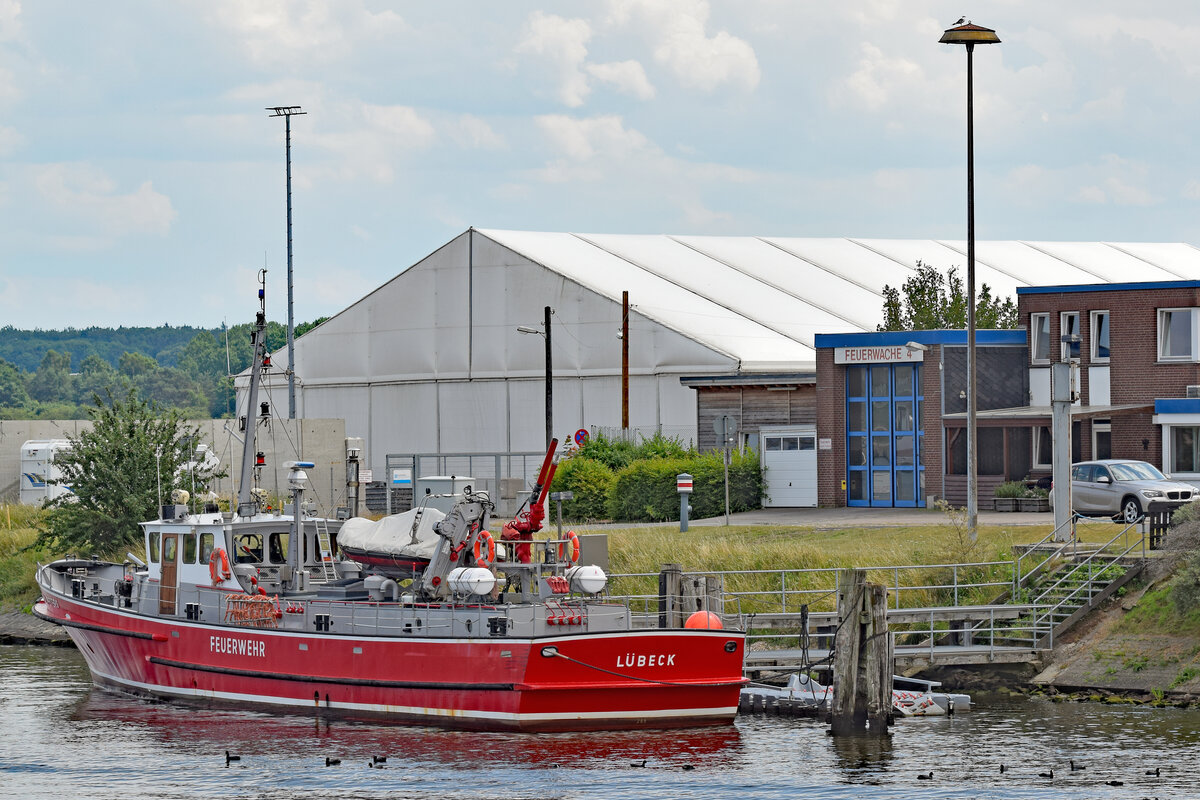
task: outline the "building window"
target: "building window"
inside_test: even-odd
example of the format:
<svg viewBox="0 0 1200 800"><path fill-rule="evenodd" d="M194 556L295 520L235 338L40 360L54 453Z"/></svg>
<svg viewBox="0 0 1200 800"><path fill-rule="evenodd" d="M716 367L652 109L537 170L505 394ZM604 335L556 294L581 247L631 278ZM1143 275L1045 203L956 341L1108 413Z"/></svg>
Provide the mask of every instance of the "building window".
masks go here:
<svg viewBox="0 0 1200 800"><path fill-rule="evenodd" d="M1159 360L1193 360L1194 315L1195 309L1160 309L1158 313Z"/></svg>
<svg viewBox="0 0 1200 800"><path fill-rule="evenodd" d="M1053 465L1053 437L1049 426L1038 426L1032 428L1032 469L1037 470L1051 470ZM1070 458L1071 462L1082 461L1081 421L1076 420L1072 422L1071 437L1071 451Z"/></svg>
<svg viewBox="0 0 1200 800"><path fill-rule="evenodd" d="M1184 473L1200 473L1200 451L1197 446L1200 441L1200 427L1194 426L1170 426L1170 456L1169 465L1171 474Z"/></svg>
<svg viewBox="0 0 1200 800"><path fill-rule="evenodd" d="M1034 363L1049 363L1050 353L1050 319L1048 313L1038 313L1030 315L1030 328L1032 340L1032 359Z"/></svg>
<svg viewBox="0 0 1200 800"><path fill-rule="evenodd" d="M1109 420L1094 420L1092 424L1092 429L1093 459L1098 460L1112 458L1111 443L1111 424Z"/></svg>
<svg viewBox="0 0 1200 800"><path fill-rule="evenodd" d="M1092 311L1091 316L1091 331L1090 335L1091 345L1091 361L1095 363L1107 363L1110 359L1109 311Z"/></svg>
<svg viewBox="0 0 1200 800"><path fill-rule="evenodd" d="M1079 321L1080 317L1079 312L1063 312L1060 316L1060 334L1064 340L1068 337L1075 337L1077 341L1063 341L1061 347L1061 357L1063 361L1080 359L1080 341L1078 340L1081 336Z"/></svg>
<svg viewBox="0 0 1200 800"><path fill-rule="evenodd" d="M1049 426L1033 427L1033 468L1050 470L1053 465L1053 440Z"/></svg>

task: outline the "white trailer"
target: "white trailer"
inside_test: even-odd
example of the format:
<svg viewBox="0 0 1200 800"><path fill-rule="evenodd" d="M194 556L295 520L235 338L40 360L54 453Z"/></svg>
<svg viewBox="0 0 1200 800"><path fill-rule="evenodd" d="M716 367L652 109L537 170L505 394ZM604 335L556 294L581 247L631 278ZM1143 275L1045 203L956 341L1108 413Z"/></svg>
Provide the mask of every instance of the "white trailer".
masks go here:
<svg viewBox="0 0 1200 800"><path fill-rule="evenodd" d="M70 487L51 483L62 477L62 473L53 462L55 455L71 447L67 439L53 439L51 440L28 440L21 446L21 472L19 498L20 504L39 505L45 501L71 492Z"/></svg>

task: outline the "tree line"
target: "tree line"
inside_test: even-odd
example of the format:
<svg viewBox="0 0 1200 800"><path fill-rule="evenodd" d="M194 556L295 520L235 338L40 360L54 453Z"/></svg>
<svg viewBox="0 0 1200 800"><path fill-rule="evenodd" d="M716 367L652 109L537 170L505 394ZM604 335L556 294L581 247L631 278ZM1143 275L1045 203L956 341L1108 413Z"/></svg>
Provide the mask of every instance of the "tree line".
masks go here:
<svg viewBox="0 0 1200 800"><path fill-rule="evenodd" d="M163 326L156 328L98 328L39 331L0 328L0 419L86 419L96 397L134 397L164 409L176 410L185 418L230 417L234 411L233 376L248 368L253 351L250 339L252 324L240 324L226 330ZM286 326L277 322L267 323L267 343L270 353L286 347ZM297 337L324 321L325 317L296 326Z"/></svg>

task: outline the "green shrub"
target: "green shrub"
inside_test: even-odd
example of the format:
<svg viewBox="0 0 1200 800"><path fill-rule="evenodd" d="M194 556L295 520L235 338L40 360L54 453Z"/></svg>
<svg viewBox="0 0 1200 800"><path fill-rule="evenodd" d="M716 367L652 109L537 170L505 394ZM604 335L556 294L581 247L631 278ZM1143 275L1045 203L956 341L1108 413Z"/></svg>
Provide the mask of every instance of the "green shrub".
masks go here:
<svg viewBox="0 0 1200 800"><path fill-rule="evenodd" d="M1193 553L1184 567L1178 571L1170 586L1170 592L1176 611L1180 615L1184 615L1200 606L1200 553Z"/></svg>
<svg viewBox="0 0 1200 800"><path fill-rule="evenodd" d="M636 449L634 442L618 439L610 439L601 432L597 432L573 454L573 458L582 458L599 462L615 472L627 466L636 459L635 453Z"/></svg>
<svg viewBox="0 0 1200 800"><path fill-rule="evenodd" d="M563 518L577 521L589 521L607 518L606 505L610 490L615 480L615 472L601 462L576 455L560 462L552 484L552 492L571 491L575 498L563 503ZM557 513L552 502L550 513Z"/></svg>
<svg viewBox="0 0 1200 800"><path fill-rule="evenodd" d="M610 518L621 520L641 520L662 521L678 518L680 502L676 487L676 476L681 473L693 474L694 488L690 500L693 510L691 516L696 518L713 517L724 513L724 484L722 456L719 451L683 458L662 458L637 461L618 472L610 493L607 508ZM760 508L763 495L762 471L755 451L733 454L730 469L730 512Z"/></svg>
<svg viewBox="0 0 1200 800"><path fill-rule="evenodd" d="M1180 506L1173 511L1170 522L1170 527L1176 527L1182 524L1200 519L1200 508L1197 507L1200 502L1193 502Z"/></svg>
<svg viewBox="0 0 1200 800"><path fill-rule="evenodd" d="M610 439L601 432L597 432L581 447L575 452L574 457L580 457L600 462L615 472L639 460L659 458L684 458L696 455L696 451L680 441L657 432L649 438L639 436L639 440Z"/></svg>
<svg viewBox="0 0 1200 800"><path fill-rule="evenodd" d="M999 484L994 491L994 496L998 498L1020 498L1026 496L1026 485L1021 481L1010 481Z"/></svg>

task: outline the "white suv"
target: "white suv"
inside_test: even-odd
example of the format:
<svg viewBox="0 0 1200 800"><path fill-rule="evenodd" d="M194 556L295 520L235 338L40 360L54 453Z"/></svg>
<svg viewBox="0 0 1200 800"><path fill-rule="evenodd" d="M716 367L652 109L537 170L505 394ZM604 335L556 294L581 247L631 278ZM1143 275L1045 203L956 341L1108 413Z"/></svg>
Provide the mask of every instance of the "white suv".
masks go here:
<svg viewBox="0 0 1200 800"><path fill-rule="evenodd" d="M1072 504L1075 511L1086 516L1112 516L1115 521L1131 524L1139 520L1152 502L1175 507L1191 502L1196 496L1196 487L1169 478L1152 465L1143 461L1109 459L1073 464L1071 471Z"/></svg>

